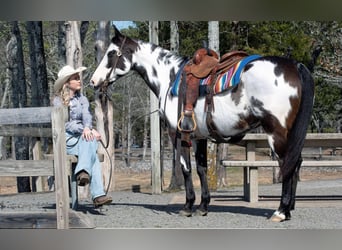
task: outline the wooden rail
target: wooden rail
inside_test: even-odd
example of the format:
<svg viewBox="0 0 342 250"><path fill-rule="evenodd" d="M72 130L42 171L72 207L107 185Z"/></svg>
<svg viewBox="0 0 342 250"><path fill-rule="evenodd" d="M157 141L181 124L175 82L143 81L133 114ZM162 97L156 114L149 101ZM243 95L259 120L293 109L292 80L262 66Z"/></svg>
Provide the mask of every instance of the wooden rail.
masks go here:
<svg viewBox="0 0 342 250"><path fill-rule="evenodd" d="M0 109L0 136L17 136L40 137L52 137L53 143L53 155L50 159L34 160L0 160L0 176L55 176L56 212L56 227L59 229L69 228L69 217L77 216L76 212L70 211L68 176L70 173L71 163L76 161L74 156L67 156L66 151L65 124L67 117L67 112L65 108L42 107L37 108ZM49 124L50 128L38 128L36 124ZM29 127L16 127L25 123ZM75 227L83 227L80 224ZM49 218L52 216L50 212ZM24 218L23 223L26 223Z"/></svg>
<svg viewBox="0 0 342 250"><path fill-rule="evenodd" d="M239 144L241 146L246 147L246 160L239 161L231 160L222 160L221 163L224 167L244 167L244 199L250 202L258 202L258 167L277 167L279 162L270 160L268 161L260 161L256 160L256 148L269 148L268 142L266 134L247 134ZM307 134L304 147L341 148L342 144L342 133L325 133L323 134ZM301 167L342 167L342 160L304 160Z"/></svg>

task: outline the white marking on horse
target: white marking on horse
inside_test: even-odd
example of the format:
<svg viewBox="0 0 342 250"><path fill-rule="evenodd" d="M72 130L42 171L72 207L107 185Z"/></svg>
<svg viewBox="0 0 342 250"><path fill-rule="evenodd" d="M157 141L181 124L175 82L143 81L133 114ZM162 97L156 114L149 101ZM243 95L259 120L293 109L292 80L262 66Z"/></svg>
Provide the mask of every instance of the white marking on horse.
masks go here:
<svg viewBox="0 0 342 250"><path fill-rule="evenodd" d="M180 158L180 162L183 166L185 171L189 172L190 170L186 163L186 162L183 157L182 155Z"/></svg>
<svg viewBox="0 0 342 250"><path fill-rule="evenodd" d="M251 63L254 65L246 72L242 74L241 79L245 83L246 92L249 93L249 99L251 100L253 98L263 104L263 109L267 110L271 114L277 118L282 126L286 129L286 120L288 115L291 110L290 97L298 97L298 89L292 86L287 82L285 80L283 74L277 77L274 73L272 74L266 74L263 72L274 72L274 70L277 65L271 62L267 61L256 61ZM256 116L263 116L263 111L257 108L254 108L253 111ZM277 84L273 83L277 82Z"/></svg>

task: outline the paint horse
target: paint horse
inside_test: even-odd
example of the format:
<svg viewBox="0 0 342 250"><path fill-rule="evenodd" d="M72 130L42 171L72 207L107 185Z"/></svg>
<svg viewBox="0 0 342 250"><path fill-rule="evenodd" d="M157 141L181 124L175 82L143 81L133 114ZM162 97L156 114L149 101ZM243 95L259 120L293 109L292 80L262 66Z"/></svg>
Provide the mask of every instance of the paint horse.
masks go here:
<svg viewBox="0 0 342 250"><path fill-rule="evenodd" d="M221 139L217 142L206 122L205 97L199 97L194 108L197 126L195 131L191 135L193 148L195 153L196 165L201 184L201 200L197 210L193 211L195 196L191 173L190 148L186 143L181 143L181 154L180 161L184 177L186 196L186 201L179 214L186 216L191 216L193 212L202 216L207 215L210 196L207 180L207 140L209 139L219 143L224 142L236 142L242 139L246 132L259 126L263 128L268 137L269 146L278 160L282 177L282 190L280 204L277 210L272 214L271 221L282 221L291 219L290 211L295 209L296 190L300 166L302 161L301 154L309 121L312 113L314 94L314 84L312 76L306 67L302 64L290 59L273 56L265 56L254 60L246 65L241 72L239 84L227 91L214 95L213 99L214 109L211 114L213 122L216 126L215 134L219 134ZM161 117L167 124L170 137L176 148L176 142L178 114L177 110L178 96L172 95L170 90L178 72L188 59L153 44L139 40L135 40L121 34L115 27L115 34L103 58L91 78L91 84L96 88L114 83L120 77L124 76L131 70L137 71L159 100L159 112Z"/></svg>

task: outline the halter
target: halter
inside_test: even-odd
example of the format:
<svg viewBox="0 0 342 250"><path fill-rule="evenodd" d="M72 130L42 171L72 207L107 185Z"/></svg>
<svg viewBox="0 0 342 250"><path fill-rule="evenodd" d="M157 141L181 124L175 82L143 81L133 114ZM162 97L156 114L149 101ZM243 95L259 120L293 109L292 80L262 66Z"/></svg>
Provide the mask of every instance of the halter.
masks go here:
<svg viewBox="0 0 342 250"><path fill-rule="evenodd" d="M122 43L119 49L115 55L115 59L114 63L106 77L106 78L103 84L104 85L107 87L109 83L109 79L111 74L112 74L113 70L115 70L119 59L122 55L122 50L126 40L126 36L125 35Z"/></svg>
<svg viewBox="0 0 342 250"><path fill-rule="evenodd" d="M108 86L110 81L109 80L110 76L114 70L115 70L119 59L122 55L122 50L126 40L126 36L125 36L121 45L119 49L115 55L114 62L114 63L109 72L106 76L106 78L101 86L99 93L102 94L101 99L101 104L104 109L104 107L109 108L105 105L106 103L106 99L107 97L110 101L111 99L111 97L109 96L107 92ZM105 131L107 140L105 145L102 146L105 148L107 148L109 144L109 133L108 129L106 130ZM106 120L105 119L104 124L106 128L106 122L108 125L108 121ZM105 111L108 112L108 110Z"/></svg>
<svg viewBox="0 0 342 250"><path fill-rule="evenodd" d="M115 55L115 59L114 63L109 72L106 76L106 78L101 86L100 90L99 91L102 96L101 97L101 105L103 109L106 108L104 112L108 113L108 107L106 104L106 98L112 101L110 96L108 95L107 91L109 83L109 79L111 74L116 68L119 59L122 55L122 49L124 45L126 40L126 36L125 36L121 45L119 49ZM104 117L104 124L106 140L106 143L103 142L103 140L99 140L107 154L111 167L110 175L108 185L106 189L106 194L108 193L112 177L112 173L113 163L107 149L109 145L109 134L108 123L107 114L105 114Z"/></svg>

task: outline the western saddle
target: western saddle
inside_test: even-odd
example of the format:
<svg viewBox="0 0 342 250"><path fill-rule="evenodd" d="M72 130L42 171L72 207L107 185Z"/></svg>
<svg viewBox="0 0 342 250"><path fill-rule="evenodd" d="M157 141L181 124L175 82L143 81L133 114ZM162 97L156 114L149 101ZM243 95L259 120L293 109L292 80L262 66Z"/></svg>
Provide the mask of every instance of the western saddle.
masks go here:
<svg viewBox="0 0 342 250"><path fill-rule="evenodd" d="M195 122L193 109L199 95L199 88L200 80L210 76L210 81L206 101L206 105L209 110L207 111L211 112L213 108L212 105L212 99L213 93L212 88L214 85L218 75L225 72L235 64L248 55L246 52L240 51L234 51L226 53L219 60L218 54L213 50L205 48L200 48L195 52L193 57L184 67L184 72L186 76L186 90L185 97L183 101L183 111L178 123L178 129L183 132L193 132L196 128L196 122ZM191 125L189 125L189 120L192 120Z"/></svg>

